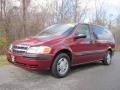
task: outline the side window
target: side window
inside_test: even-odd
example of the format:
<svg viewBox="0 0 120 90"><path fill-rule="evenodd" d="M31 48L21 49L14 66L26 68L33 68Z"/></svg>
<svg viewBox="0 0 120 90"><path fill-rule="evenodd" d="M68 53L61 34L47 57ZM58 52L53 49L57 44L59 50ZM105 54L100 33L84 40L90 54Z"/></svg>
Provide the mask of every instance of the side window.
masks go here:
<svg viewBox="0 0 120 90"><path fill-rule="evenodd" d="M78 27L76 34L75 32L76 35L83 34L84 34L88 37L85 37L89 39L90 38L90 34L88 25L83 25L85 24L81 25Z"/></svg>
<svg viewBox="0 0 120 90"><path fill-rule="evenodd" d="M103 40L112 41L113 43L114 39L112 33L108 30L98 26L93 26L93 31L95 35L96 39L101 40Z"/></svg>
<svg viewBox="0 0 120 90"><path fill-rule="evenodd" d="M104 29L98 26L93 25L95 26L93 26L93 31L95 35L95 38L100 40L104 40L105 34L106 33L102 30Z"/></svg>
<svg viewBox="0 0 120 90"><path fill-rule="evenodd" d="M107 40L111 42L115 42L113 34L108 30L106 29L104 30L107 32L106 37Z"/></svg>

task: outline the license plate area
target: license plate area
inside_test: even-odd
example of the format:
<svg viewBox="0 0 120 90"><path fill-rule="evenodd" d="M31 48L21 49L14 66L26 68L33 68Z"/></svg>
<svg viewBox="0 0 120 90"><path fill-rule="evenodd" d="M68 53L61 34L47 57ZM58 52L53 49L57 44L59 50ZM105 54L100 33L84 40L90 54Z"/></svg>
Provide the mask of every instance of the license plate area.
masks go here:
<svg viewBox="0 0 120 90"><path fill-rule="evenodd" d="M16 61L16 57L13 55L11 55L11 61L14 62Z"/></svg>

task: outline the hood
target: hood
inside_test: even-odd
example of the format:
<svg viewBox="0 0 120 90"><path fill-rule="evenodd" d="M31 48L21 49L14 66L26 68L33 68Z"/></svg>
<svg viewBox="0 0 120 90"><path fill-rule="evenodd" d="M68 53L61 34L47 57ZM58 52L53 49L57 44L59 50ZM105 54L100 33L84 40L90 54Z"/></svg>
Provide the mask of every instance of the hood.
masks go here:
<svg viewBox="0 0 120 90"><path fill-rule="evenodd" d="M48 44L59 42L57 41L63 40L61 39L65 37L63 36L59 36L49 37L45 37L33 36L35 37L31 37L20 40L14 42L15 45L25 45L34 46L47 44L50 45Z"/></svg>

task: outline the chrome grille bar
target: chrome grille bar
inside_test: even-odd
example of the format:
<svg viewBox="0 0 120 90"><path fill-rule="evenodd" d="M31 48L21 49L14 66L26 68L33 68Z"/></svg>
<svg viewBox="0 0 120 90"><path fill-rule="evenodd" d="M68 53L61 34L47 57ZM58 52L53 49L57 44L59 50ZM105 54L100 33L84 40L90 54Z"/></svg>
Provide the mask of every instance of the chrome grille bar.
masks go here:
<svg viewBox="0 0 120 90"><path fill-rule="evenodd" d="M30 46L24 45L14 45L13 48L13 52L18 54L22 54L26 53L26 52L29 47Z"/></svg>

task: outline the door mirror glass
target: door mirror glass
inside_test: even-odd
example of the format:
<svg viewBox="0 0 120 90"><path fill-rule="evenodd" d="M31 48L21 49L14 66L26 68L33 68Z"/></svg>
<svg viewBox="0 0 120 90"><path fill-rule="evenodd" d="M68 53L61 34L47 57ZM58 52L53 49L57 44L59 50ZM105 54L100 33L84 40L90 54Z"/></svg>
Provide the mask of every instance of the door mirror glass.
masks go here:
<svg viewBox="0 0 120 90"><path fill-rule="evenodd" d="M78 34L80 35L76 35L75 38L76 39L82 38L86 38L87 36L84 34Z"/></svg>

